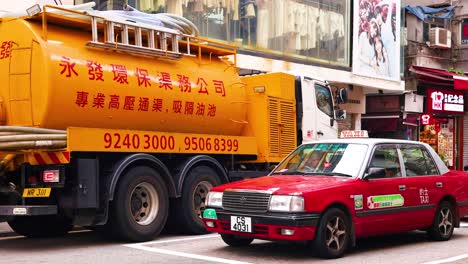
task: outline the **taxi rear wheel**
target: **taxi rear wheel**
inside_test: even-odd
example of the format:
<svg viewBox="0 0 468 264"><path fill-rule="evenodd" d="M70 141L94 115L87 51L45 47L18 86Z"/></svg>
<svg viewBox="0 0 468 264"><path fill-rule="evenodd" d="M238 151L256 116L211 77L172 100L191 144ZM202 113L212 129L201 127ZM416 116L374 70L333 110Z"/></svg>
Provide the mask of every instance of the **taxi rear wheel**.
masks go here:
<svg viewBox="0 0 468 264"><path fill-rule="evenodd" d="M332 208L323 213L316 230L316 234L313 243L314 247L317 251L318 255L323 258L338 258L343 256L350 243L350 223L345 213L341 210L337 208Z"/></svg>
<svg viewBox="0 0 468 264"><path fill-rule="evenodd" d="M454 209L452 205L447 201L442 201L439 205L435 214L432 226L428 229L428 233L431 239L437 241L445 241L450 239L453 233L454 229Z"/></svg>
<svg viewBox="0 0 468 264"><path fill-rule="evenodd" d="M251 244L254 239L254 238L245 237L237 236L229 234L221 234L221 237L224 242L228 245L230 246L237 247L247 246Z"/></svg>

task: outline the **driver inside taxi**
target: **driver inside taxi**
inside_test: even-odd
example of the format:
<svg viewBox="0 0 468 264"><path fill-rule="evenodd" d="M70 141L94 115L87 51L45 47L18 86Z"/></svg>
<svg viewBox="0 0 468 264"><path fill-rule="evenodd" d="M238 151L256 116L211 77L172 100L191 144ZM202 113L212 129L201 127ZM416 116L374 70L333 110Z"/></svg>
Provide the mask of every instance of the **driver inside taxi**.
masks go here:
<svg viewBox="0 0 468 264"><path fill-rule="evenodd" d="M320 163L321 157L322 159L323 153L320 151L313 151L310 156L306 161L304 168L308 170L316 170L318 167Z"/></svg>

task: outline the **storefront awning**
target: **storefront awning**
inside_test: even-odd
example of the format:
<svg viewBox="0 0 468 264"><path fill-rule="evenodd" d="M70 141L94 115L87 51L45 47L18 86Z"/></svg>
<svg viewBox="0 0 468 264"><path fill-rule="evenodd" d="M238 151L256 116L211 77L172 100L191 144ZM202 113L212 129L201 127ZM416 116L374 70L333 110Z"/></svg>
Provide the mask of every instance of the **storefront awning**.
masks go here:
<svg viewBox="0 0 468 264"><path fill-rule="evenodd" d="M461 75L444 70L438 69L419 66L411 66L409 70L416 74L418 80L428 83L436 85L447 86L453 86L457 90L468 90L468 75Z"/></svg>
<svg viewBox="0 0 468 264"><path fill-rule="evenodd" d="M456 6L451 6L435 8L431 7L423 6L411 6L409 5L405 7L406 10L414 15L418 18L423 21L427 21L432 19L434 18L447 19L451 19L454 15Z"/></svg>
<svg viewBox="0 0 468 264"><path fill-rule="evenodd" d="M404 114L407 116L403 118L403 120L402 124L405 125L409 126L413 126L417 127L418 126L419 114Z"/></svg>

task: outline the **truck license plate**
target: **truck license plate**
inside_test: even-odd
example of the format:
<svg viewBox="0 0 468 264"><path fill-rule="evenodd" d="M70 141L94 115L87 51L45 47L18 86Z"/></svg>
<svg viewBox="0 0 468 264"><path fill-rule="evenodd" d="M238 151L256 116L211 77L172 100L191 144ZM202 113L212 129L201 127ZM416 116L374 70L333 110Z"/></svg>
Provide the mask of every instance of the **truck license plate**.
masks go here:
<svg viewBox="0 0 468 264"><path fill-rule="evenodd" d="M247 232L251 233L252 231L251 219L250 217L238 216L231 216L231 229L232 231L243 232Z"/></svg>
<svg viewBox="0 0 468 264"><path fill-rule="evenodd" d="M23 192L23 197L48 197L50 196L51 188L25 188Z"/></svg>

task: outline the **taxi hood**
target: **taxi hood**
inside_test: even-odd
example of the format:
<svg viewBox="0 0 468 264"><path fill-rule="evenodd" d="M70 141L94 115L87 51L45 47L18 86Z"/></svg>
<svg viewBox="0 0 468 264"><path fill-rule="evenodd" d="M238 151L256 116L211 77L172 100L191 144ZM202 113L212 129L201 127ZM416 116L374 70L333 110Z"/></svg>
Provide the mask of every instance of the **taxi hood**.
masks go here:
<svg viewBox="0 0 468 264"><path fill-rule="evenodd" d="M258 178L245 180L222 185L216 187L211 190L215 191L219 191L221 192L227 189L249 190L262 191L269 191L273 194L284 194L282 195L293 194L298 195L301 193L305 193L316 190L337 186L354 180L353 178L328 176L310 175L305 176L299 175L273 175L271 176L266 176Z"/></svg>

